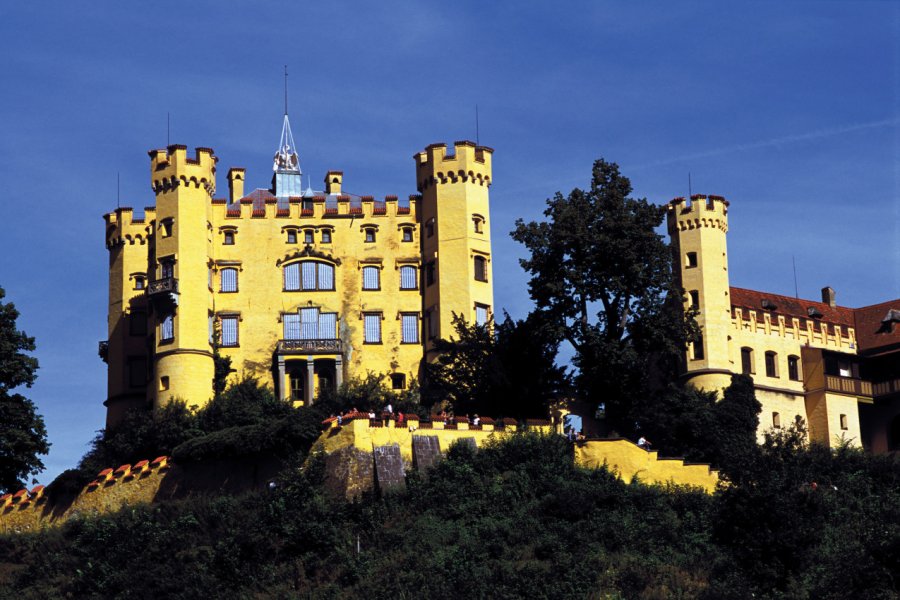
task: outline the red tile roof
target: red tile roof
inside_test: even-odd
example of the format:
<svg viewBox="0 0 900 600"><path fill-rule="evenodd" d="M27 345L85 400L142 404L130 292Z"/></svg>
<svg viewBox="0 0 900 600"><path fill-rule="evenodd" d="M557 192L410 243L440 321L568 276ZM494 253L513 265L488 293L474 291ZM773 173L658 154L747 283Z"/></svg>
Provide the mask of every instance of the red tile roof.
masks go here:
<svg viewBox="0 0 900 600"><path fill-rule="evenodd" d="M734 287L730 287L731 306L752 309L760 313L767 311L762 306L762 299L768 299L776 306L772 312L790 318L810 319L808 309L813 308L823 315L815 320L840 325L844 327L855 327L853 309L839 306L833 307L826 303L789 297L776 294Z"/></svg>
<svg viewBox="0 0 900 600"><path fill-rule="evenodd" d="M900 346L900 323L882 323L885 318L892 309L900 312L900 299L893 300L861 308L854 310L857 337L861 351L881 349L895 345Z"/></svg>

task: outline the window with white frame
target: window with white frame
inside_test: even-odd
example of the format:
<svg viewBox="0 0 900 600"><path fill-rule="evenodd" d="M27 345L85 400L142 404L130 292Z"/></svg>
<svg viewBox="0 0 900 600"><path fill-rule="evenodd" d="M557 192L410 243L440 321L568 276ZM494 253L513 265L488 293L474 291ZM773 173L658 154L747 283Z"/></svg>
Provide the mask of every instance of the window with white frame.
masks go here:
<svg viewBox="0 0 900 600"><path fill-rule="evenodd" d="M329 264L315 261L304 261L284 266L284 291L299 291L334 290L334 266Z"/></svg>
<svg viewBox="0 0 900 600"><path fill-rule="evenodd" d="M417 289L418 276L416 266L404 265L400 267L400 290L413 290Z"/></svg>
<svg viewBox="0 0 900 600"><path fill-rule="evenodd" d="M364 313L363 317L364 321L364 343L371 344L377 344L381 343L381 319L382 317L380 313Z"/></svg>
<svg viewBox="0 0 900 600"><path fill-rule="evenodd" d="M238 325L239 317L235 315L220 316L221 332L221 347L237 347L239 344L239 336Z"/></svg>
<svg viewBox="0 0 900 600"><path fill-rule="evenodd" d="M417 313L403 313L401 316L401 342L405 344L415 344L419 343L419 321Z"/></svg>
<svg viewBox="0 0 900 600"><path fill-rule="evenodd" d="M380 290L380 268L377 266L364 266L362 270L363 281L362 290Z"/></svg>
<svg viewBox="0 0 900 600"><path fill-rule="evenodd" d="M224 293L234 292L238 292L238 269L230 267L228 268L223 268L220 272L220 291Z"/></svg>

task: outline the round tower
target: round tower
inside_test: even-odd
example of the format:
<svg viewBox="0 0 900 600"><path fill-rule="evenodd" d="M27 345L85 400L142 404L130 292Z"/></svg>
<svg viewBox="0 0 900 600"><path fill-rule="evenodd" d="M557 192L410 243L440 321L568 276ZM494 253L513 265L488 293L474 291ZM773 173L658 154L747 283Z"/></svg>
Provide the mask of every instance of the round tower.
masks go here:
<svg viewBox="0 0 900 600"><path fill-rule="evenodd" d="M449 152L446 144L433 144L415 155L417 187L421 195L421 230L423 270L423 307L425 349L429 353L436 338L450 339L454 334L452 320L454 312L470 322L486 322L493 314L493 300L489 204L488 189L492 181L492 149L469 141L457 141Z"/></svg>
<svg viewBox="0 0 900 600"><path fill-rule="evenodd" d="M712 391L722 390L730 384L732 365L730 348L731 318L727 253L728 201L719 196L692 195L689 202L682 198L674 198L667 206L667 225L675 256L676 272L686 296L686 306L698 308L697 322L700 326L702 338L687 350L685 376L695 387Z"/></svg>
<svg viewBox="0 0 900 600"><path fill-rule="evenodd" d="M210 251L207 231L208 211L215 188L215 165L217 160L210 148L197 148L194 157L188 157L186 146L171 145L165 150L150 151L152 187L156 195L155 254L151 261L147 294L151 304L155 366L148 394L156 408L175 398L183 399L190 405L202 406L211 398L214 372L210 323L212 296L208 282Z"/></svg>

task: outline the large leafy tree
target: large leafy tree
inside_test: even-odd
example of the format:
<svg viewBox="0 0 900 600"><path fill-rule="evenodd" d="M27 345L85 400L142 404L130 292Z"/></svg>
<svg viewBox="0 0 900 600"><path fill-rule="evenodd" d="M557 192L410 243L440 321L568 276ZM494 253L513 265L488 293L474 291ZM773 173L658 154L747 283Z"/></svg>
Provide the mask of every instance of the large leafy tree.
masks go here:
<svg viewBox="0 0 900 600"><path fill-rule="evenodd" d="M531 256L520 263L531 276L529 291L539 310L574 349L579 391L593 401L606 403L608 421L625 433L634 429L633 403L673 375L687 344L697 333L693 315L682 312L682 294L673 274L671 249L655 229L661 225L665 210L642 199L631 198L632 187L629 179L620 174L618 165L600 159L594 163L590 189L575 189L565 198L560 192L547 202L544 221L526 223L519 219L511 237L526 246Z"/></svg>
<svg viewBox="0 0 900 600"><path fill-rule="evenodd" d="M34 382L38 365L37 359L27 354L35 349L34 339L16 328L16 321L19 315L14 304L1 302L6 292L0 286L0 490L12 491L22 487L23 481L28 475L41 471L44 466L38 455L48 454L49 448L46 430L42 417L37 413L34 405L30 400L13 390L21 386L30 387Z"/></svg>
<svg viewBox="0 0 900 600"><path fill-rule="evenodd" d="M480 325L466 322L460 315L454 315L455 334L452 340L439 339L434 347L441 353L436 361L426 365L426 400L431 403L447 400L457 415L476 413L489 416L530 417L546 417L549 406L569 384L566 369L555 365L559 341L540 313L534 313L525 319L516 321L506 314L503 322Z"/></svg>

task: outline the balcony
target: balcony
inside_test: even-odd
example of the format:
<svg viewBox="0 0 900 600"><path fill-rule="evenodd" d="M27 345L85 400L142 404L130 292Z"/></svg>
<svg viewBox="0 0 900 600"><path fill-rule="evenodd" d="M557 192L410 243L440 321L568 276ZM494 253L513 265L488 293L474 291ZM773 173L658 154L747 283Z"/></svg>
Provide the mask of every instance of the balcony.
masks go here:
<svg viewBox="0 0 900 600"><path fill-rule="evenodd" d="M342 354L342 343L340 339L290 339L288 340L279 340L276 352L279 354L291 355L330 354Z"/></svg>
<svg viewBox="0 0 900 600"><path fill-rule="evenodd" d="M900 393L900 378L872 384L875 397L885 396L892 394Z"/></svg>
<svg viewBox="0 0 900 600"><path fill-rule="evenodd" d="M147 295L152 297L161 294L178 294L178 281L173 277L166 277L156 280L150 281L147 287Z"/></svg>
<svg viewBox="0 0 900 600"><path fill-rule="evenodd" d="M873 384L869 381L855 378L829 375L825 375L825 387L826 391L857 396L869 397L873 397Z"/></svg>
<svg viewBox="0 0 900 600"><path fill-rule="evenodd" d="M99 342L98 347L98 355L104 362L108 363L109 343L105 340Z"/></svg>

